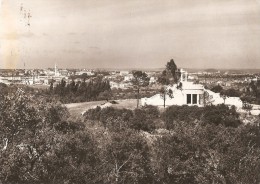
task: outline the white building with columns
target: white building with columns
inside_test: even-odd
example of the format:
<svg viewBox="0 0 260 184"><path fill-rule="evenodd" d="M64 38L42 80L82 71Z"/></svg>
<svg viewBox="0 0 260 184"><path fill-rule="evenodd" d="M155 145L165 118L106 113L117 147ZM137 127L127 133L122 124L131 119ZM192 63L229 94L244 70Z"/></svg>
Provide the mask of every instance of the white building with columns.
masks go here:
<svg viewBox="0 0 260 184"><path fill-rule="evenodd" d="M180 69L181 75L179 84L175 84L172 86L168 86L167 89L171 89L173 93L172 97L166 95L165 105L167 106L176 105L180 105L197 106L202 107L206 105L206 104L210 104L215 105L224 103L227 105L234 105L238 108L242 108L243 103L242 102L239 97L226 97L224 100L223 98L219 93L215 93L209 90L206 90L203 85L199 84L195 84L192 82L187 81L188 77L188 73L181 69L181 71ZM148 105L159 106L164 106L164 99L162 95L161 94L157 94L149 98L143 98L141 99L141 103L143 106Z"/></svg>

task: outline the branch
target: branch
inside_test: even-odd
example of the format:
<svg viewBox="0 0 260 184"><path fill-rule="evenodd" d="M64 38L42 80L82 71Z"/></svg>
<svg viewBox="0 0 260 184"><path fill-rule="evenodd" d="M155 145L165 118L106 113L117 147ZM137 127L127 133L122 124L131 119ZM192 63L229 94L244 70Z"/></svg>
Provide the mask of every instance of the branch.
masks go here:
<svg viewBox="0 0 260 184"><path fill-rule="evenodd" d="M129 157L118 169L118 171L129 161L132 155L132 152Z"/></svg>
<svg viewBox="0 0 260 184"><path fill-rule="evenodd" d="M8 139L6 138L4 138L3 141L4 146L2 150L3 151L5 151L7 149L8 143Z"/></svg>

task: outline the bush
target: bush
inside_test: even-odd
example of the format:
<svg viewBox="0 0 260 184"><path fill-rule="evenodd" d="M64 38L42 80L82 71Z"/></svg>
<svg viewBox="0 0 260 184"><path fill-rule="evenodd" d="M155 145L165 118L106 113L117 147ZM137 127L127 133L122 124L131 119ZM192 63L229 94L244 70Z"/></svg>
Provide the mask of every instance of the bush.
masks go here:
<svg viewBox="0 0 260 184"><path fill-rule="evenodd" d="M235 107L234 106L230 108L227 106L223 104L215 106L211 105L206 107L188 106L174 106L168 107L164 113L163 112L162 116L166 124L167 129L173 129L176 122L184 121L185 122L203 121L205 124L210 123L217 125L221 124L227 126L236 127L240 125L241 123L239 119L239 115L236 111Z"/></svg>
<svg viewBox="0 0 260 184"><path fill-rule="evenodd" d="M238 127L241 123L239 119L239 115L236 111L235 106L233 106L230 108L227 106L223 104L215 106L209 106L205 107L203 111L203 115L205 123L212 123L216 125L222 124L223 125L233 127Z"/></svg>
<svg viewBox="0 0 260 184"><path fill-rule="evenodd" d="M217 85L213 87L212 86L211 91L212 91L216 93L220 93L223 89L224 88L219 85Z"/></svg>
<svg viewBox="0 0 260 184"><path fill-rule="evenodd" d="M158 121L160 113L159 112L158 108L154 106L146 106L139 109L135 109L134 112L134 116L130 122L130 128L140 131L141 130L149 132L153 132L156 128L156 122Z"/></svg>
<svg viewBox="0 0 260 184"><path fill-rule="evenodd" d="M135 109L134 111L127 109L116 109L112 107L109 107L102 109L98 106L97 108L88 110L84 115L87 120L96 120L102 122L103 126L110 129L131 128L131 129L140 130L151 132L156 128L155 124L157 120L159 120L160 113L159 112L158 108L153 106L146 106L139 109Z"/></svg>
<svg viewBox="0 0 260 184"><path fill-rule="evenodd" d="M203 108L200 108L196 106L189 106L186 105L182 106L172 106L168 107L164 113L162 115L162 119L165 121L167 129L171 129L174 128L174 123L180 121L190 122L196 120L200 120L203 112Z"/></svg>

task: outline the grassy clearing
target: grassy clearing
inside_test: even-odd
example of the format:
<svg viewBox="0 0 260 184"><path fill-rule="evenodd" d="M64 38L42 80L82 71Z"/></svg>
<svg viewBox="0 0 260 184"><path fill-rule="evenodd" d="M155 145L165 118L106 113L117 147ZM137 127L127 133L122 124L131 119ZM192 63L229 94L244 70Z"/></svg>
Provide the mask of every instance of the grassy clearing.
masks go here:
<svg viewBox="0 0 260 184"><path fill-rule="evenodd" d="M101 106L100 105L105 103L105 101L92 101L94 102L89 102L75 103L65 104L65 105L68 109L70 113L73 117L77 117L81 116L81 114L89 109L94 108L97 106Z"/></svg>
<svg viewBox="0 0 260 184"><path fill-rule="evenodd" d="M79 117L81 116L83 112L87 111L88 109L95 108L98 106L99 106L102 108L108 107L112 107L121 109L123 108L132 109L132 110L136 108L136 99L128 99L124 100L114 100L118 103L117 104L113 104L109 102L103 101L95 101L89 102L77 103L65 104L65 105L68 109L70 113L73 117Z"/></svg>

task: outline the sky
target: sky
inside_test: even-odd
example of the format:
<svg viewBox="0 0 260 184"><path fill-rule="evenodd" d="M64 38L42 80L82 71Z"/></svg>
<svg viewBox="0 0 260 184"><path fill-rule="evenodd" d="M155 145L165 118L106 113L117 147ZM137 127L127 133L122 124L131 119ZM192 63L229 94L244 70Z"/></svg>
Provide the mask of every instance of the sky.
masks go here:
<svg viewBox="0 0 260 184"><path fill-rule="evenodd" d="M163 68L168 61L173 57L177 66L187 68L230 68L235 69L260 68L260 0L149 0L0 0L0 68L43 68L54 67L55 63L61 68L142 68L146 69Z"/></svg>

